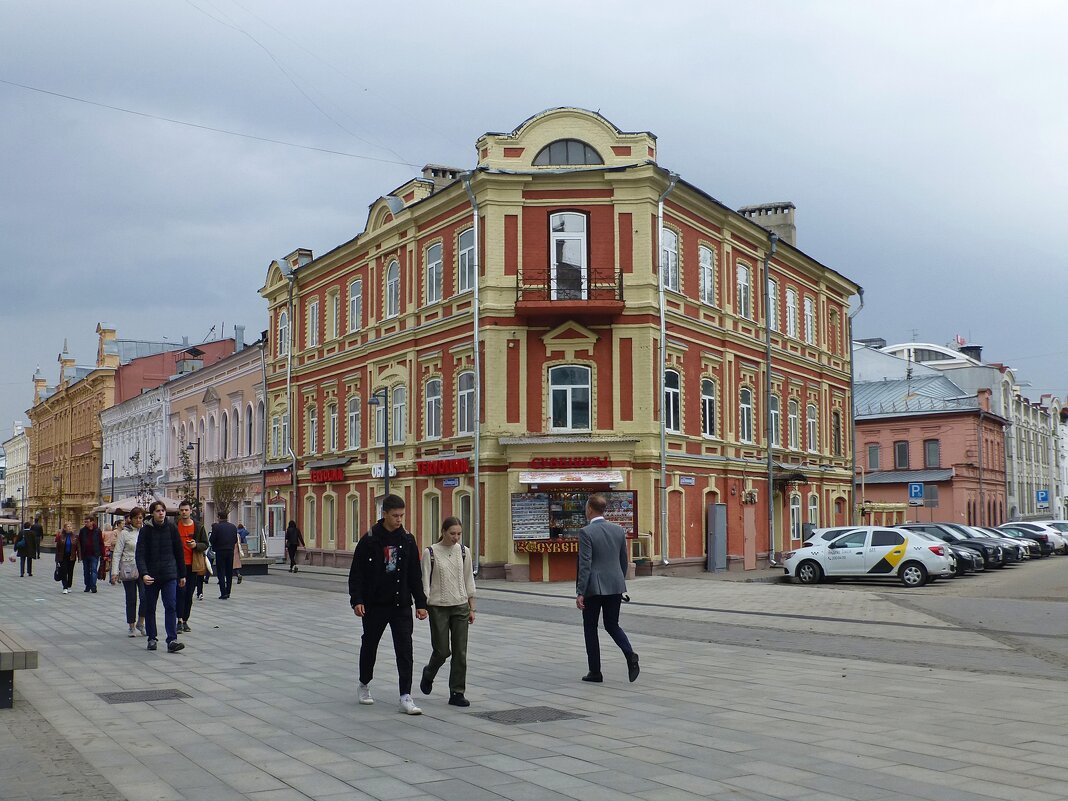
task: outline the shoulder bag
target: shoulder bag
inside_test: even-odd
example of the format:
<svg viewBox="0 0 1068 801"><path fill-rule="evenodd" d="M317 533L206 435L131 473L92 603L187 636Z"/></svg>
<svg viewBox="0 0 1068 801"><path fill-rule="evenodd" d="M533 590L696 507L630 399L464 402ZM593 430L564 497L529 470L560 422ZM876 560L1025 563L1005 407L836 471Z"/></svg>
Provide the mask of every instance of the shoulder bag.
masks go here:
<svg viewBox="0 0 1068 801"><path fill-rule="evenodd" d="M205 575L207 572L207 562L204 553L194 550L192 553L191 568L194 573L198 575Z"/></svg>

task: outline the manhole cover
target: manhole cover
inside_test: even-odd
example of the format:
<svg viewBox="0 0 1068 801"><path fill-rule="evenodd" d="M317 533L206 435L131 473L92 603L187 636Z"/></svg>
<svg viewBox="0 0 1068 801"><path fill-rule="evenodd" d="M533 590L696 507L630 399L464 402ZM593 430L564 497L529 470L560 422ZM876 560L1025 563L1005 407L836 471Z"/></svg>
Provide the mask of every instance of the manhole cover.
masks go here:
<svg viewBox="0 0 1068 801"><path fill-rule="evenodd" d="M110 704L116 704L157 701L182 699L193 697L182 691L174 689L133 691L102 693L96 694Z"/></svg>
<svg viewBox="0 0 1068 801"><path fill-rule="evenodd" d="M532 707L524 707L506 710L478 713L478 717L509 725L516 725L582 718L586 716L546 706L536 706Z"/></svg>

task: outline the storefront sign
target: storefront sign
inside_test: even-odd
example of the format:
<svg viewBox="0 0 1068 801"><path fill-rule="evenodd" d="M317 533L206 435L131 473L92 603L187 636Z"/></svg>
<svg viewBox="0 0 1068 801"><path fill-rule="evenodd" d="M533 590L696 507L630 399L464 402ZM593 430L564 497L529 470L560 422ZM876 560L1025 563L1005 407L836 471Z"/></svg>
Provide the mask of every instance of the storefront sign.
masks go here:
<svg viewBox="0 0 1068 801"><path fill-rule="evenodd" d="M530 463L531 468L538 469L561 470L591 468L606 468L610 466L609 458L598 456L582 457L537 457L532 459Z"/></svg>
<svg viewBox="0 0 1068 801"><path fill-rule="evenodd" d="M310 471L310 480L315 483L320 483L339 482L344 480L344 472L342 468L330 468L326 469L314 469Z"/></svg>
<svg viewBox="0 0 1068 801"><path fill-rule="evenodd" d="M265 479L266 486L284 486L292 483L292 477L288 470L284 471L279 471L267 472Z"/></svg>
<svg viewBox="0 0 1068 801"><path fill-rule="evenodd" d="M571 470L562 472L536 471L520 471L519 476L519 482L527 484L616 484L624 482L622 471L605 471Z"/></svg>
<svg viewBox="0 0 1068 801"><path fill-rule="evenodd" d="M422 476L437 475L465 474L470 471L470 462L468 458L454 458L450 459L442 459L418 461L416 464L417 470L417 474Z"/></svg>
<svg viewBox="0 0 1068 801"><path fill-rule="evenodd" d="M371 474L372 478L383 478L385 474L385 467L384 463L378 463L371 465ZM389 476L392 478L397 476L397 471L395 465L390 464L389 469Z"/></svg>
<svg viewBox="0 0 1068 801"><path fill-rule="evenodd" d="M454 488L459 487L460 482L460 478L447 478L442 481L442 488Z"/></svg>
<svg viewBox="0 0 1068 801"><path fill-rule="evenodd" d="M514 542L516 553L578 554L578 539L557 539L553 540L525 541L521 540Z"/></svg>

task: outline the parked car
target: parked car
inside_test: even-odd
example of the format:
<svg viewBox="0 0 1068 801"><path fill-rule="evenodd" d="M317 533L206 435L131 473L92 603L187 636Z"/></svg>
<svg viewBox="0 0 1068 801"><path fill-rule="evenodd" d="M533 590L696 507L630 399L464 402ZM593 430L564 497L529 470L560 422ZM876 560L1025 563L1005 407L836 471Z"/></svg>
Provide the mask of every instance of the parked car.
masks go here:
<svg viewBox="0 0 1068 801"><path fill-rule="evenodd" d="M854 527L831 542L814 539L798 550L784 554L784 570L786 575L797 578L801 584L814 584L826 577L881 577L896 576L907 587L921 587L933 578L953 576L954 562L946 545L913 535L909 531L894 527L872 526Z"/></svg>
<svg viewBox="0 0 1068 801"><path fill-rule="evenodd" d="M979 572L985 569L983 557L979 552L953 543L944 543L952 555L955 559L955 576L959 577L971 572ZM943 543L941 539L930 533L914 528L909 528L913 535L926 538L933 542Z"/></svg>
<svg viewBox="0 0 1068 801"><path fill-rule="evenodd" d="M974 527L956 523L944 523L943 525L960 533L969 539L989 540L1002 546L1006 564L1020 562L1027 558L1028 548L1019 541L1009 537L996 537L989 535Z"/></svg>
<svg viewBox="0 0 1068 801"><path fill-rule="evenodd" d="M807 545L814 541L829 542L834 540L843 534L856 529L858 526L848 526L844 527L840 526L831 528L813 528L806 538L805 536L804 544Z"/></svg>
<svg viewBox="0 0 1068 801"><path fill-rule="evenodd" d="M1002 538L1007 536L1018 540L1028 546L1029 557L1034 558L1049 556L1052 550L1047 537L1042 534L1034 533L1029 535L1017 530L1009 528L1001 529L982 526L976 528L992 536ZM1043 538L1041 542L1038 537Z"/></svg>
<svg viewBox="0 0 1068 801"><path fill-rule="evenodd" d="M1046 533L1051 539L1055 553L1068 554L1068 521L1016 521L1006 524L1027 532Z"/></svg>
<svg viewBox="0 0 1068 801"><path fill-rule="evenodd" d="M932 534L944 542L973 550L982 556L985 569L1004 567L1005 557L1003 548L993 540L979 539L969 539L959 532L947 525L936 523L917 523L915 524L906 524L900 527L909 530L920 530Z"/></svg>

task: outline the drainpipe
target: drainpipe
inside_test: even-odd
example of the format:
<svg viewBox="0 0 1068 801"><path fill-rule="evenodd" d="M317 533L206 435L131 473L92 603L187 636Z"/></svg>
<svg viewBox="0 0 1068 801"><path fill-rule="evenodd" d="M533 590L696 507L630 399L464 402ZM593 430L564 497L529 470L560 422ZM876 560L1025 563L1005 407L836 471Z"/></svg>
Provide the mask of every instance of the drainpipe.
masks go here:
<svg viewBox="0 0 1068 801"><path fill-rule="evenodd" d="M472 339L474 358L475 387L474 408L474 451L472 513L472 572L477 575L480 568L481 510L480 463L481 420L481 388L480 329L479 287L480 255L480 227L478 203L471 186L471 171L460 175L472 207L474 248L473 314Z"/></svg>
<svg viewBox="0 0 1068 801"><path fill-rule="evenodd" d="M980 405L977 435L978 444L977 448L978 456L978 490L980 507L979 512L980 525L985 526L989 524L986 519L985 508L984 488L983 481L984 477L983 472L983 424L985 416L985 411Z"/></svg>
<svg viewBox="0 0 1068 801"><path fill-rule="evenodd" d="M764 273L764 295L763 299L765 319L765 357L766 361L765 374L765 424L767 455L767 519L769 535L768 566L772 567L776 566L775 555L775 523L773 490L774 484L774 459L772 443L772 421L770 401L772 394L772 323L769 315L771 290L770 261L776 252L779 237L774 231L768 234L769 247L765 254L763 263ZM780 420L782 410L780 406Z"/></svg>
<svg viewBox="0 0 1068 801"><path fill-rule="evenodd" d="M259 541L259 553L266 554L265 530L267 522L266 511L266 487L267 417L266 374L266 352L268 337L261 338L260 353L262 388L264 403L264 413L261 417L260 424L260 443L262 443L263 451L261 455L261 491Z"/></svg>
<svg viewBox="0 0 1068 801"><path fill-rule="evenodd" d="M286 385L286 414L288 418L286 445L286 450L290 460L292 485L292 499L293 505L290 511L290 520L296 520L298 500L297 495L297 459L292 446L293 432L295 428L295 423L291 410L291 391L294 333L296 329L294 311L293 295L296 278L294 269L290 268L289 272L285 276L288 282L288 314L289 318L287 350Z"/></svg>
<svg viewBox="0 0 1068 801"><path fill-rule="evenodd" d="M657 241L659 257L658 283L659 325L659 347L662 363L659 370L660 434L660 537L661 563L665 565L669 564L668 553L667 465L666 448L666 410L664 405L667 338L666 329L664 273L666 268L664 261L662 244L662 235L664 224L664 201L674 188L679 178L678 174L669 172L669 184L658 200L658 218Z"/></svg>
<svg viewBox="0 0 1068 801"><path fill-rule="evenodd" d="M850 392L849 400L850 406L852 473L851 478L852 487L851 498L850 520L851 524L857 524L856 498L857 494L857 460L856 437L854 403L855 383L853 342L852 331L853 320L864 307L864 291L863 287L858 287L859 307L848 315L848 345L850 360L849 382Z"/></svg>

